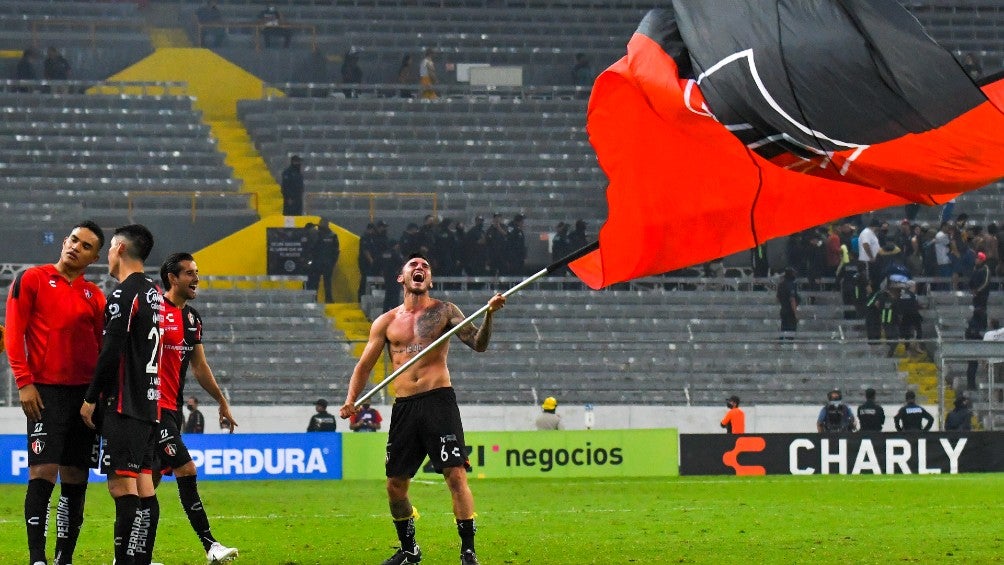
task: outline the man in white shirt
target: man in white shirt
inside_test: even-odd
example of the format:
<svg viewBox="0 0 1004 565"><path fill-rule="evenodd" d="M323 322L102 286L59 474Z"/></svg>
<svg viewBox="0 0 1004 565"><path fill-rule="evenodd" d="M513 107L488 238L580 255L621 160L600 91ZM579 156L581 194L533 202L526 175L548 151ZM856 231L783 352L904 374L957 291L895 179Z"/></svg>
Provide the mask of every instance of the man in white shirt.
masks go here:
<svg viewBox="0 0 1004 565"><path fill-rule="evenodd" d="M882 223L877 219L872 219L867 227L862 230L858 238L858 258L862 272L866 273L871 284L873 292L877 290L880 282L880 273L876 272L875 265L875 260L881 248L879 240L876 232Z"/></svg>

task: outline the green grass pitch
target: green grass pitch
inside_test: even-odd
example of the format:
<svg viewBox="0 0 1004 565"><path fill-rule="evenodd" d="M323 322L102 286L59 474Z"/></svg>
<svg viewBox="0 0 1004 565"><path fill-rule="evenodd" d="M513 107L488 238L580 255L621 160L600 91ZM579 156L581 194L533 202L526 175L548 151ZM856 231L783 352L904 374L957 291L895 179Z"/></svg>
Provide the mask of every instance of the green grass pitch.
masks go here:
<svg viewBox="0 0 1004 565"><path fill-rule="evenodd" d="M764 563L1004 563L1004 498L1004 474L911 476L703 477L652 479L593 479L471 480L478 511L478 554L484 564ZM250 565L293 564L355 565L379 563L391 554L397 541L389 517L382 481L278 482L206 482L199 484L217 539L242 551L238 562ZM412 501L423 516L417 522L418 539L428 564L457 563L458 542L445 486L440 481L421 480L412 485ZM154 559L172 565L205 563L204 555L181 509L173 482L160 488L161 520ZM103 483L89 488L86 519L74 563L78 565L110 563L113 507ZM22 521L24 486L3 484L0 488L0 563L27 562ZM50 558L54 533L50 532Z"/></svg>

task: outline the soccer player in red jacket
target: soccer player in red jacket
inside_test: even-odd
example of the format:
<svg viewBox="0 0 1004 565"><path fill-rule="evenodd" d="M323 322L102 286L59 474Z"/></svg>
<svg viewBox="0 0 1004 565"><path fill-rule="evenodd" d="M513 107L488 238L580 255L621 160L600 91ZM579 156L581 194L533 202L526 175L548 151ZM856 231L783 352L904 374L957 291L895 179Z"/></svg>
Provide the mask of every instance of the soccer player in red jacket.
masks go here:
<svg viewBox="0 0 1004 565"><path fill-rule="evenodd" d="M21 406L27 418L28 484L24 507L30 564L46 564L46 530L51 495L58 475L61 486L56 518L55 564L70 564L81 527L89 469L97 466L98 446L96 434L80 418L79 409L93 374L102 340L104 296L98 287L83 277L84 270L97 260L105 239L102 229L92 221L78 223L63 241L59 259L56 263L32 267L19 274L10 288L7 299L5 343L11 368L18 388Z"/></svg>

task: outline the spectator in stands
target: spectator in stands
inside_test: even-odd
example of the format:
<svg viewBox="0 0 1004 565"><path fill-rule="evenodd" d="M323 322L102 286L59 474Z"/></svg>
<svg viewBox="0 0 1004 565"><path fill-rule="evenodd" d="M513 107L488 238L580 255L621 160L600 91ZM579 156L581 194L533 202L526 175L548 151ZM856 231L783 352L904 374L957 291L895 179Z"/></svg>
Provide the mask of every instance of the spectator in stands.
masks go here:
<svg viewBox="0 0 1004 565"><path fill-rule="evenodd" d="M587 233L586 235L587 223L584 219L578 219L575 224L575 228L569 235L569 252L577 251L585 246L589 243Z"/></svg>
<svg viewBox="0 0 1004 565"><path fill-rule="evenodd" d="M816 291L821 290L820 281L821 277L825 274L825 267L827 259L823 236L816 230L812 230L808 235L808 246L806 250L806 276L809 290ZM810 305L815 298L814 296L810 296Z"/></svg>
<svg viewBox="0 0 1004 565"><path fill-rule="evenodd" d="M954 401L954 410L949 413L946 417L944 428L945 431L972 431L972 422L973 414L969 407L968 399L962 395L958 395Z"/></svg>
<svg viewBox="0 0 1004 565"><path fill-rule="evenodd" d="M408 255L420 252L424 246L423 240L419 227L416 223L412 222L406 225L405 231L401 235L399 239L400 251L402 255ZM399 265L395 265L395 268L399 268Z"/></svg>
<svg viewBox="0 0 1004 565"><path fill-rule="evenodd" d="M826 232L824 246L825 250L824 271L824 275L828 277L836 277L838 267L842 264L843 255L840 238L837 230L834 225Z"/></svg>
<svg viewBox="0 0 1004 565"><path fill-rule="evenodd" d="M368 223L363 234L360 238L357 262L360 274L360 283L358 289L357 297L360 301L367 288L367 277L371 276L375 276L379 274L379 266L378 261L381 250L377 248L377 242L376 225L373 223Z"/></svg>
<svg viewBox="0 0 1004 565"><path fill-rule="evenodd" d="M781 281L776 292L776 297L780 306L781 333L796 332L798 324L798 310L800 299L795 281L796 277L795 269L791 267L786 267Z"/></svg>
<svg viewBox="0 0 1004 565"><path fill-rule="evenodd" d="M851 432L855 431L857 426L854 415L849 407L842 402L842 395L841 391L837 389L832 389L827 396L827 404L821 409L817 418L817 429L818 433L830 433Z"/></svg>
<svg viewBox="0 0 1004 565"><path fill-rule="evenodd" d="M968 340L984 340L988 325L987 312L985 308L983 309L975 309L967 322L967 326L963 337ZM977 390L976 377L978 366L978 361L973 360L967 362L967 390Z"/></svg>
<svg viewBox="0 0 1004 565"><path fill-rule="evenodd" d="M329 221L322 217L317 229L318 239L315 254L313 258L312 273L320 284L323 279L324 301L331 304L334 300L332 285L333 274L340 254L340 247L338 235L332 231Z"/></svg>
<svg viewBox="0 0 1004 565"><path fill-rule="evenodd" d="M193 396L187 399L186 406L189 411L189 415L185 423L183 433L190 434L202 434L205 430L205 419L198 407L199 403L197 398Z"/></svg>
<svg viewBox="0 0 1004 565"><path fill-rule="evenodd" d="M351 416L350 421L350 429L355 432L375 432L381 429L382 416L379 411L371 407L370 401L366 401L362 405L360 410Z"/></svg>
<svg viewBox="0 0 1004 565"><path fill-rule="evenodd" d="M43 77L47 80L68 80L71 72L71 66L65 57L61 54L57 48L51 46L47 48L46 57L43 63Z"/></svg>
<svg viewBox="0 0 1004 565"><path fill-rule="evenodd" d="M38 76L35 66L38 56L37 52L32 47L24 50L15 68L15 72L13 78L16 80L36 80Z"/></svg>
<svg viewBox="0 0 1004 565"><path fill-rule="evenodd" d="M356 47L351 47L344 55L340 71L341 77L341 82L347 84L361 84L363 80L363 72L359 62L360 51ZM346 98L355 98L358 92L354 89L343 89Z"/></svg>
<svg viewBox="0 0 1004 565"><path fill-rule="evenodd" d="M986 228L981 247L976 251L981 251L985 254L988 267L991 276L997 275L1000 262L1000 241L997 235L999 230L996 223L991 222Z"/></svg>
<svg viewBox="0 0 1004 565"><path fill-rule="evenodd" d="M978 252L976 255L975 267L969 279L969 289L972 295L972 305L974 310L987 310L989 296L990 292L991 274L987 260L987 255L983 252Z"/></svg>
<svg viewBox="0 0 1004 565"><path fill-rule="evenodd" d="M434 251L436 243L436 236L438 220L436 216L429 214L424 217L423 223L419 229L419 236L421 243L419 251L425 255L430 256L434 255Z"/></svg>
<svg viewBox="0 0 1004 565"><path fill-rule="evenodd" d="M488 263L489 274L493 275L506 274L506 246L507 232L502 215L496 212L493 216L493 220L487 231L486 238L487 259Z"/></svg>
<svg viewBox="0 0 1004 565"><path fill-rule="evenodd" d="M923 317L920 311L920 305L916 291L916 284L913 280L901 285L900 294L894 309L897 315L898 323L898 336L904 343L908 355L919 355L923 353L921 342L923 335L922 325Z"/></svg>
<svg viewBox="0 0 1004 565"><path fill-rule="evenodd" d="M561 220L557 225L555 233L551 241L551 256L552 262L556 262L568 255L572 250L569 240L569 225ZM566 265L560 272L562 274L568 274L568 269Z"/></svg>
<svg viewBox="0 0 1004 565"><path fill-rule="evenodd" d="M884 409L876 401L876 391L872 387L865 390L865 402L857 408L857 415L860 427L860 432L881 432L885 421Z"/></svg>
<svg viewBox="0 0 1004 565"><path fill-rule="evenodd" d="M304 181L302 173L302 161L299 155L293 155L290 159L290 165L281 173L281 191L283 198L283 215L288 216L297 216L303 214Z"/></svg>
<svg viewBox="0 0 1004 565"><path fill-rule="evenodd" d="M936 272L936 276L947 279L953 277L954 273L954 263L958 256L958 252L955 246L954 238L955 232L955 224L949 221L944 221L933 239L933 246L937 268ZM938 288L947 289L946 285L943 282Z"/></svg>
<svg viewBox="0 0 1004 565"><path fill-rule="evenodd" d="M895 426L897 431L929 431L933 425L934 419L932 415L921 406L917 405L915 401L916 395L914 391L906 391L905 398L906 403L902 406L894 417Z"/></svg>
<svg viewBox="0 0 1004 565"><path fill-rule="evenodd" d="M726 400L726 404L728 411L723 419L720 423L720 426L725 429L727 434L745 434L745 415L742 409L739 408L740 402L740 398L736 395L732 395Z"/></svg>
<svg viewBox="0 0 1004 565"><path fill-rule="evenodd" d="M475 219L472 227L465 232L462 242L462 267L465 274L469 276L483 276L488 273L487 234L484 224L485 218L479 214Z"/></svg>
<svg viewBox="0 0 1004 565"><path fill-rule="evenodd" d="M979 81L983 75L982 67L979 61L974 54L970 52L962 54L959 61L966 72L973 81Z"/></svg>
<svg viewBox="0 0 1004 565"><path fill-rule="evenodd" d="M422 88L422 98L427 99L436 99L438 96L435 86L438 82L436 72L434 59L436 52L434 48L427 48L419 70L419 77Z"/></svg>
<svg viewBox="0 0 1004 565"><path fill-rule="evenodd" d="M328 402L322 398L315 401L315 414L311 416L306 432L335 432L337 427L335 416L327 412Z"/></svg>
<svg viewBox="0 0 1004 565"><path fill-rule="evenodd" d="M304 288L308 290L317 290L319 285L319 280L315 266L316 257L318 250L319 235L317 225L312 222L308 222L303 226L304 233L302 237L302 250L303 258L306 262L307 278Z"/></svg>
<svg viewBox="0 0 1004 565"><path fill-rule="evenodd" d="M397 83L403 87L399 92L401 98L414 98L414 92L412 89L416 82L416 76L413 64L413 56L410 54L405 54L402 59L398 72L397 79Z"/></svg>
<svg viewBox="0 0 1004 565"><path fill-rule="evenodd" d="M461 274L460 261L460 238L462 234L462 227L458 234L455 222L449 218L444 218L439 223L434 232L434 267L440 275L447 276L457 276Z"/></svg>
<svg viewBox="0 0 1004 565"><path fill-rule="evenodd" d="M390 242L383 250L380 257L380 268L383 279L384 291L384 299L381 311L385 312L397 307L401 301L401 289L400 285L397 281L397 277L400 272L400 266L404 261L399 243L397 242Z"/></svg>
<svg viewBox="0 0 1004 565"><path fill-rule="evenodd" d="M571 72L572 85L578 87L591 88L593 82L595 77L590 61L584 53L579 52L575 54L575 60Z"/></svg>
<svg viewBox="0 0 1004 565"><path fill-rule="evenodd" d="M223 22L223 16L219 9L217 0L210 0L205 4L198 8L195 14L200 32L200 46L205 47L218 47L222 45L225 39L226 31Z"/></svg>
<svg viewBox="0 0 1004 565"><path fill-rule="evenodd" d="M556 409L558 405L556 398L547 396L541 404L542 412L535 420L535 426L537 430L562 430L563 427L560 416L556 414Z"/></svg>
<svg viewBox="0 0 1004 565"><path fill-rule="evenodd" d="M272 47L273 41L278 38L282 38L284 47L289 48L292 37L292 29L284 25L284 19L273 3L268 5L258 15L258 21L265 44L265 47Z"/></svg>
<svg viewBox="0 0 1004 565"><path fill-rule="evenodd" d="M862 230L858 237L858 258L861 271L867 274L872 290L878 290L881 279L881 273L874 268L875 261L881 248L878 236L882 222L874 217L867 227Z"/></svg>
<svg viewBox="0 0 1004 565"><path fill-rule="evenodd" d="M517 213L509 224L506 243L508 266L507 274L520 275L523 273L525 262L527 255L527 248L523 229L525 218L524 214Z"/></svg>

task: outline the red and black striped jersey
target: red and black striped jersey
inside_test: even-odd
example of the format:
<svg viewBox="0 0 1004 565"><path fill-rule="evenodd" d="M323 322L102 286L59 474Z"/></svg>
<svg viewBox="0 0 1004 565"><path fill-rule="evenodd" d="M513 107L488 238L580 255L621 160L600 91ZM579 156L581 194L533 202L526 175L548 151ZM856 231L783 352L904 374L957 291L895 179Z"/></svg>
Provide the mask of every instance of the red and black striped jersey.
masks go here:
<svg viewBox="0 0 1004 565"><path fill-rule="evenodd" d="M153 280L140 273L133 273L119 284L108 297L105 312L104 341L92 382L85 397L88 402L96 402L99 396L116 399L113 408L120 414L145 421L156 422L159 418L158 402L160 394L158 369L161 356L160 320L163 300L160 290Z"/></svg>
<svg viewBox="0 0 1004 565"><path fill-rule="evenodd" d="M71 283L57 271L54 265L49 264L30 268L19 274L9 289L6 306L5 341L8 357L18 388L31 384L70 385L86 385L91 381L101 345L105 297L95 284L79 276Z"/></svg>
<svg viewBox="0 0 1004 565"><path fill-rule="evenodd" d="M163 350L159 369L161 392L159 404L162 409L168 409L180 412L184 403L183 395L187 372L192 352L197 345L201 344L202 334L202 321L198 312L188 304L180 309L165 298L161 324Z"/></svg>

